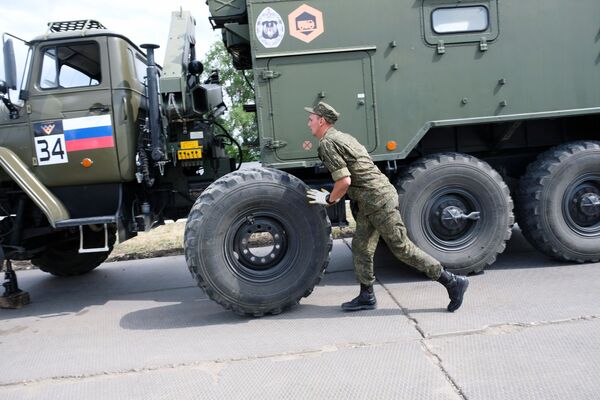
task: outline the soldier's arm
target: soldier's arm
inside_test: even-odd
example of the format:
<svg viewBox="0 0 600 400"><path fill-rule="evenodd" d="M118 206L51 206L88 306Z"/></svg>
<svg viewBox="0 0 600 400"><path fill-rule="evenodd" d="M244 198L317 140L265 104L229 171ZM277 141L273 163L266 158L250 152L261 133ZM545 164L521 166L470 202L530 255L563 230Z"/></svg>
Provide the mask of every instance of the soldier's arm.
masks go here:
<svg viewBox="0 0 600 400"><path fill-rule="evenodd" d="M351 174L347 166L346 161L342 155L339 147L334 141L321 141L318 151L319 156L326 168L330 171L332 178L335 182L333 190L329 195L329 204L333 204L341 199L346 193L351 183Z"/></svg>
<svg viewBox="0 0 600 400"><path fill-rule="evenodd" d="M343 198L346 193L347 193L348 189L351 184L351 180L350 176L345 176L335 181L333 189L329 196L329 203L332 204Z"/></svg>

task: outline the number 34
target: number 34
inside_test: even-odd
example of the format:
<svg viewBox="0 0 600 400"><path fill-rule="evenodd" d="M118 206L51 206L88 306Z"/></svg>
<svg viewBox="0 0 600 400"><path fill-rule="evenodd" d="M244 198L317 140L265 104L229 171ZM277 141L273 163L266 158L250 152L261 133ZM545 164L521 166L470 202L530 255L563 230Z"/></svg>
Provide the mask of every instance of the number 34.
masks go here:
<svg viewBox="0 0 600 400"><path fill-rule="evenodd" d="M38 160L38 165L47 165L63 163L67 163L68 159L65 143L64 134L58 134L41 137L36 137L35 140L36 155Z"/></svg>

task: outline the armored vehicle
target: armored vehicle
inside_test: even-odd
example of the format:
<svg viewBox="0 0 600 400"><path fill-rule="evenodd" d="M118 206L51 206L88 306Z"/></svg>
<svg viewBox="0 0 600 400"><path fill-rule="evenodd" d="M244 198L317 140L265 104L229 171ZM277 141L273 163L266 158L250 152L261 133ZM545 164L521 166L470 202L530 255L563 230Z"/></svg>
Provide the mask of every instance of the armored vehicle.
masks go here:
<svg viewBox="0 0 600 400"><path fill-rule="evenodd" d="M526 238L541 252L561 260L584 262L600 260L600 114L598 30L593 18L600 12L599 3L585 0L572 4L551 0L542 5L498 0L469 1L421 0L412 2L340 0L317 1L208 0L211 26L220 30L235 69L252 71L256 103L245 108L256 113L263 167L237 170L242 158L230 159L223 147L233 140L217 121L226 110L216 70L204 72L195 55L194 20L187 11L173 12L164 64L155 65L153 45L137 45L93 20L50 23L47 33L25 43L30 52L17 75L12 36L3 36L4 70L0 124L0 195L2 256L7 270L5 304L13 305L24 299L9 260L30 260L46 272L61 276L86 273L104 262L116 239L123 241L168 219L186 218L185 251L189 270L211 299L240 314L278 313L311 293L328 263L331 246L331 225L346 223L344 204L325 209L307 204L305 189L330 185L330 176L316 156L317 141L308 132L304 107L325 100L342 113L337 128L355 135L398 188L401 211L413 241L455 273L479 272L492 263L505 247L516 219ZM256 236L266 237L268 244L256 248Z"/></svg>

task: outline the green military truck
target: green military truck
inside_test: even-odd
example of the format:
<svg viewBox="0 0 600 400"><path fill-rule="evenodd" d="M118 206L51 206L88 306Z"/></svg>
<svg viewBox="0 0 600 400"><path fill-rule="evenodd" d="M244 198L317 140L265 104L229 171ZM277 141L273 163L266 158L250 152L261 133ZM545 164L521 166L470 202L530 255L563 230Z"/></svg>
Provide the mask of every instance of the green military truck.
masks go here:
<svg viewBox="0 0 600 400"><path fill-rule="evenodd" d="M235 69L252 71L256 102L245 107L256 114L263 167L237 170L241 160L228 157L223 146L233 140L217 121L225 111L217 71L204 72L195 55L194 20L188 12L174 12L163 67L155 65L152 45L137 45L93 20L51 23L46 34L24 43L30 49L22 71L17 71L11 35L3 36L4 68L0 122L0 179L1 243L6 275L4 305L15 305L24 299L9 260L30 260L43 270L59 276L86 273L104 262L116 239L123 241L168 219L187 218L185 237L186 260L193 277L212 299L237 313L255 315L277 313L311 293L327 265L331 246L331 225L346 222L343 204L326 209L307 205L305 188L327 186L331 178L316 156L317 141L308 133L303 107L325 100L341 112L338 128L357 137L399 190L401 209L412 240L454 272L466 274L483 270L503 251L516 218L526 238L541 252L561 260L584 262L600 260L600 91L600 43L596 19L600 3L584 0L569 5L555 0L542 2L421 0L412 2L339 0L301 1L208 0L211 25L221 31Z"/></svg>

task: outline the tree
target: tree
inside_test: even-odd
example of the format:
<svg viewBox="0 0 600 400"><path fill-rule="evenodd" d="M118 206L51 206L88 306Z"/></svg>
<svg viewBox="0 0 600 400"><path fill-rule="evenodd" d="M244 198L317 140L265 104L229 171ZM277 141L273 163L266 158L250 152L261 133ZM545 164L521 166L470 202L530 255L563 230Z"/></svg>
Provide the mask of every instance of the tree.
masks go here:
<svg viewBox="0 0 600 400"><path fill-rule="evenodd" d="M236 140L241 145L243 154L243 161L257 161L259 156L258 141L258 132L256 118L254 113L244 111L243 106L254 102L254 91L248 77L244 75L246 71L239 71L234 68L231 57L225 48L223 42L217 41L211 46L204 59L203 63L207 72L218 70L221 83L223 87L225 100L228 110L218 121ZM231 145L226 147L228 152L231 156L238 157L238 150L236 146Z"/></svg>

